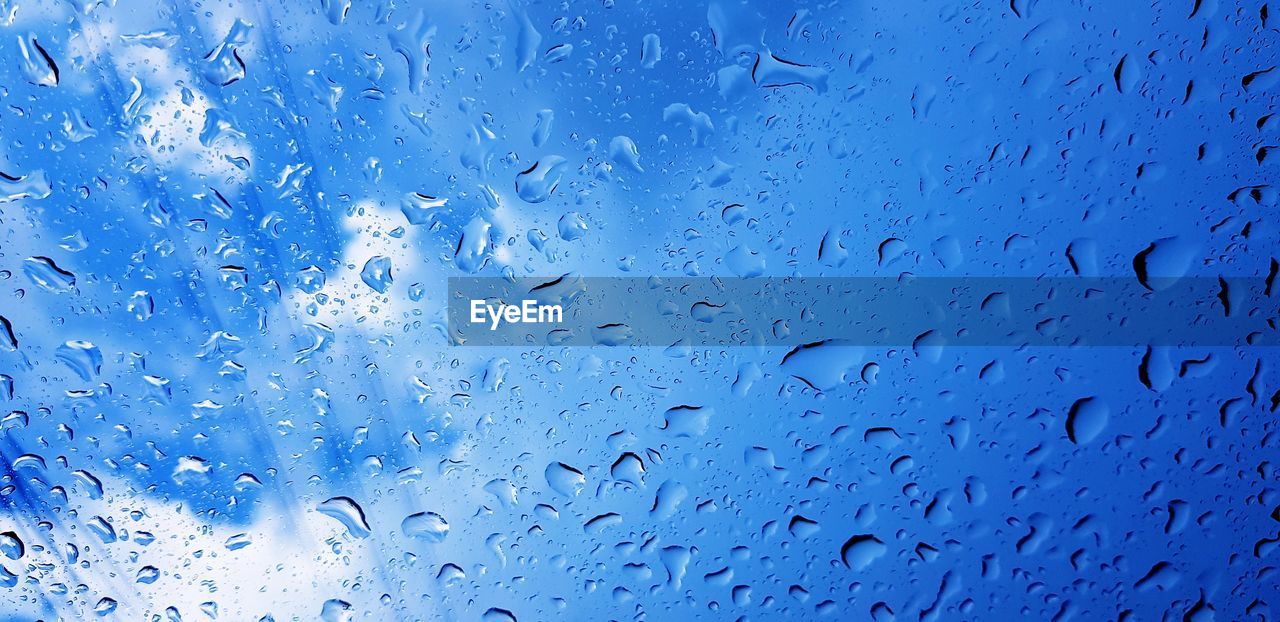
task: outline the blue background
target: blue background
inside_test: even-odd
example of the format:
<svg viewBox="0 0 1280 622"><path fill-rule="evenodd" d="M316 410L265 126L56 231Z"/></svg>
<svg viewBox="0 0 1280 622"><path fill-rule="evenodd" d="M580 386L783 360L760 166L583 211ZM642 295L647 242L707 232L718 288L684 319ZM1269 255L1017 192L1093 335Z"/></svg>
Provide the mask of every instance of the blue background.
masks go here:
<svg viewBox="0 0 1280 622"><path fill-rule="evenodd" d="M445 342L446 278L460 275L509 276L1135 276L1135 261L1161 276L1267 276L1276 256L1277 24L1264 2L711 2L184 2L3 0L0 13L0 312L12 329L0 332L0 476L0 619L209 619L762 619L1261 619L1276 600L1275 352L1248 348L828 348L783 363L786 348L455 348Z"/></svg>

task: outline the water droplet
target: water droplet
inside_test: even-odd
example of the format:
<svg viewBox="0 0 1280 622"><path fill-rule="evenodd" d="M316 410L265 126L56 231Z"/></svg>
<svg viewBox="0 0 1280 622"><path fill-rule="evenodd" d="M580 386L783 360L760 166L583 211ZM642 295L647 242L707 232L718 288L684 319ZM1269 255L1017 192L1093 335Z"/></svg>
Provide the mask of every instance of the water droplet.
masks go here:
<svg viewBox="0 0 1280 622"><path fill-rule="evenodd" d="M578 496L586 485L585 475L577 469L561 462L553 462L545 468L545 478L551 488L561 495L572 498Z"/></svg>
<svg viewBox="0 0 1280 622"><path fill-rule="evenodd" d="M443 542L449 531L449 525L440 515L434 512L419 512L408 516L402 521L401 528L403 533L408 537L419 539L433 543Z"/></svg>
<svg viewBox="0 0 1280 622"><path fill-rule="evenodd" d="M464 228L457 245L454 256L455 265L464 272L475 273L482 269L487 263L492 253L492 242L490 238L491 226L489 222L478 216L469 221Z"/></svg>
<svg viewBox="0 0 1280 622"><path fill-rule="evenodd" d="M841 549L841 558L846 567L856 570L862 570L868 567L877 559L885 555L887 547L882 540L872 534L859 534L851 537L845 542Z"/></svg>
<svg viewBox="0 0 1280 622"><path fill-rule="evenodd" d="M639 150L634 141L629 136L616 136L610 141L609 148L609 159L618 165L624 166L634 172L640 173L645 172L639 161Z"/></svg>
<svg viewBox="0 0 1280 622"><path fill-rule="evenodd" d="M321 622L351 622L355 616L355 611L353 606L349 603L340 599L329 599L324 602L321 608L320 615Z"/></svg>
<svg viewBox="0 0 1280 622"><path fill-rule="evenodd" d="M515 185L518 196L523 200L530 203L540 203L547 200L556 189L561 179L567 160L559 155L547 155L526 170L517 175Z"/></svg>
<svg viewBox="0 0 1280 622"><path fill-rule="evenodd" d="M34 36L26 37L19 36L18 40L22 69L25 76L31 84L42 87L57 87L60 80L60 72L57 65L49 53Z"/></svg>
<svg viewBox="0 0 1280 622"><path fill-rule="evenodd" d="M642 40L641 59L641 64L644 69L653 69L662 58L662 50L659 36L653 33L649 33L644 36Z"/></svg>
<svg viewBox="0 0 1280 622"><path fill-rule="evenodd" d="M337 496L326 500L317 505L316 510L324 515L332 517L344 526L348 534L355 538L365 538L371 535L371 529L366 519L363 508L349 497Z"/></svg>
<svg viewBox="0 0 1280 622"><path fill-rule="evenodd" d="M1078 444L1086 444L1097 438L1106 428L1110 415L1110 407L1098 397L1086 397L1078 400L1070 407L1066 420L1066 433L1072 442Z"/></svg>
<svg viewBox="0 0 1280 622"><path fill-rule="evenodd" d="M38 200L47 198L52 192L51 184L43 170L36 170L25 175L17 176L10 175L0 171L0 204L26 199L34 199Z"/></svg>
<svg viewBox="0 0 1280 622"><path fill-rule="evenodd" d="M366 261L360 273L361 280L370 288L380 293L386 293L389 289L393 282L392 271L392 263L390 258L385 256L373 256Z"/></svg>
<svg viewBox="0 0 1280 622"><path fill-rule="evenodd" d="M218 86L227 86L244 78L246 74L246 66L239 53L239 47L247 43L251 25L240 19L236 19L224 39L205 56L204 61L203 76L211 83Z"/></svg>
<svg viewBox="0 0 1280 622"><path fill-rule="evenodd" d="M55 357L78 375L81 379L87 382L95 381L100 373L103 360L100 350L91 342L80 340L70 340L59 346Z"/></svg>
<svg viewBox="0 0 1280 622"><path fill-rule="evenodd" d="M26 275L34 284L50 292L68 292L76 285L76 278L74 274L61 268L49 257L28 257L24 262L23 268Z"/></svg>
<svg viewBox="0 0 1280 622"><path fill-rule="evenodd" d="M401 210L410 225L432 224L437 210L444 207L447 203L447 199L435 197L417 192L406 194L401 203Z"/></svg>

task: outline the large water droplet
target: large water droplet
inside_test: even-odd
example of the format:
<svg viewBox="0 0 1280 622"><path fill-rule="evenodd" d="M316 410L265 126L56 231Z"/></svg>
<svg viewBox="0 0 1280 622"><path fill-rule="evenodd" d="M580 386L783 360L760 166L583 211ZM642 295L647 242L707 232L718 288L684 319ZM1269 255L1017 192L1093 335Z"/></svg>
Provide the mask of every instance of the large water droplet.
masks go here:
<svg viewBox="0 0 1280 622"><path fill-rule="evenodd" d="M374 256L366 261L360 274L361 280L370 288L380 293L386 293L393 282L391 258L384 256Z"/></svg>
<svg viewBox="0 0 1280 622"><path fill-rule="evenodd" d="M365 538L371 534L371 529L367 521L363 508L351 498L343 496L337 496L326 500L317 505L317 511L338 521L346 528L347 533L356 538Z"/></svg>
<svg viewBox="0 0 1280 622"><path fill-rule="evenodd" d="M434 512L419 512L408 516L402 521L401 528L403 533L409 537L424 540L428 542L435 543L443 541L449 533L449 525L440 515Z"/></svg>
<svg viewBox="0 0 1280 622"><path fill-rule="evenodd" d="M585 475L580 471L561 462L552 462L545 470L545 477L551 488L562 495L569 497L575 497L581 493L586 483Z"/></svg>
<svg viewBox="0 0 1280 622"><path fill-rule="evenodd" d="M517 175L515 183L517 194L521 199L530 203L540 203L547 200L555 190L560 182L567 159L557 155L548 155L538 161L531 167Z"/></svg>
<svg viewBox="0 0 1280 622"><path fill-rule="evenodd" d="M24 272L31 281L38 286L50 292L64 292L69 291L76 285L76 278L74 274L59 267L51 258L37 256L26 258L23 265Z"/></svg>
<svg viewBox="0 0 1280 622"><path fill-rule="evenodd" d="M1105 402L1095 396L1078 399L1070 408L1066 420L1066 432L1070 440L1077 444L1086 444L1098 437L1106 427L1110 417L1110 408Z"/></svg>
<svg viewBox="0 0 1280 622"><path fill-rule="evenodd" d="M102 354L97 346L90 342L81 340L70 340L58 347L56 358L77 374L83 380L89 382L94 381L100 373L103 360Z"/></svg>

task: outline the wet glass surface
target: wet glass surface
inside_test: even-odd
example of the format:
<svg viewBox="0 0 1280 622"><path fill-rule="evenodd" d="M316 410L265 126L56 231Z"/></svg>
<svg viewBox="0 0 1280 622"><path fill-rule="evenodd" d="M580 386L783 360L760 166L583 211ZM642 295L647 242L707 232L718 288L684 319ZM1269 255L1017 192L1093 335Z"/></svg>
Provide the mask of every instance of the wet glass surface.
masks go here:
<svg viewBox="0 0 1280 622"><path fill-rule="evenodd" d="M1276 350L1250 346L960 346L946 339L868 347L633 346L605 331L593 343L486 348L449 345L449 277L946 277L1158 279L1252 279L1259 334L1275 338L1280 69L1276 15L1266 1L1104 2L545 2L0 0L0 620L878 620L1270 620L1280 536L1276 422L1280 383ZM1222 312L1238 298L1228 290L1206 313Z"/></svg>

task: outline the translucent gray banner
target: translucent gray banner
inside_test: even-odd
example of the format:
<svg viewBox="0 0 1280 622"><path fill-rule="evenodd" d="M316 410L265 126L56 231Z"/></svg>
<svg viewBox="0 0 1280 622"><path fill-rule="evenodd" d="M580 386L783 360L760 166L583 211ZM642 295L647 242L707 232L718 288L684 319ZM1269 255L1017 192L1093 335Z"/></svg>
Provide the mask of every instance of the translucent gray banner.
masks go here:
<svg viewBox="0 0 1280 622"><path fill-rule="evenodd" d="M733 278L584 277L566 276L558 278L449 278L448 328L453 346L801 346L825 341L867 346L1135 346L1152 345L1277 346L1277 302L1270 277L1176 279L971 277Z"/></svg>

